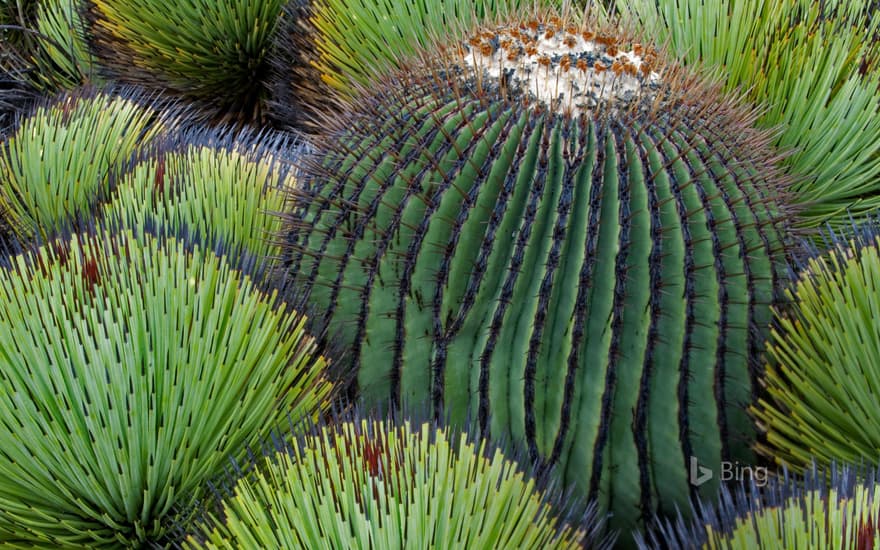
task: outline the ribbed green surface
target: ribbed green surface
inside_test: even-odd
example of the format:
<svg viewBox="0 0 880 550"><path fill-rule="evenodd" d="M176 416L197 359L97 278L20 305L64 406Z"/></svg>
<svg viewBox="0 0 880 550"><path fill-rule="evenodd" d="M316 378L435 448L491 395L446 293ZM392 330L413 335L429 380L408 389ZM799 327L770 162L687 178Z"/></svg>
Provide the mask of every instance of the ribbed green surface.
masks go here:
<svg viewBox="0 0 880 550"><path fill-rule="evenodd" d="M370 116L350 121L329 147L306 184L315 194L292 219L290 269L349 342L363 402L378 406L432 404L436 413L458 422L475 419L495 437L510 438L528 448L533 457L561 464L564 479L614 512L613 525L627 528L658 507L670 513L696 490L686 482L690 456L719 473L721 460L747 460L753 432L744 410L756 387L750 360L758 352L781 260L781 244L774 203L778 182L766 152L747 149L748 139L724 134L726 108L706 109L699 118L678 105L669 113L569 118L483 95L410 89L405 102L389 94L364 108ZM718 475L698 491L707 495L717 489Z"/></svg>

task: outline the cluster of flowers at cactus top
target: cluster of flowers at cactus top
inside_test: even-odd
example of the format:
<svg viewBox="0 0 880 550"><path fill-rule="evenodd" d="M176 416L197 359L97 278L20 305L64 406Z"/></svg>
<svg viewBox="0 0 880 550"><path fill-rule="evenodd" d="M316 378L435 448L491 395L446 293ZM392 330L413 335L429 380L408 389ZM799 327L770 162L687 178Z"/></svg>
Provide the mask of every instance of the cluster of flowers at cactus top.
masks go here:
<svg viewBox="0 0 880 550"><path fill-rule="evenodd" d="M489 30L481 30L467 39L460 50L467 65L481 74L497 77L508 84L527 87L531 99L560 112L575 116L592 108L602 102L613 104L627 104L636 97L653 97L653 93L659 86L660 76L656 71L657 51L638 43L631 43L628 50L624 50L615 37L570 26L557 25L532 21L514 26L502 26Z"/></svg>

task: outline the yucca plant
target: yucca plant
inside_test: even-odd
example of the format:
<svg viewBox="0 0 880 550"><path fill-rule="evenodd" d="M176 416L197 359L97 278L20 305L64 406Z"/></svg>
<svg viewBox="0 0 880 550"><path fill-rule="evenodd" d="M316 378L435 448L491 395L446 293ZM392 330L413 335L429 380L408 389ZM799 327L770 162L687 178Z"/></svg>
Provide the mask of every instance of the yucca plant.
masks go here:
<svg viewBox="0 0 880 550"><path fill-rule="evenodd" d="M87 0L85 4L87 24L92 50L108 74L121 80L179 95L210 109L215 116L227 116L237 120L256 120L260 118L268 46L282 10L283 0L260 0L245 2L238 0L187 0L171 3L153 0Z"/></svg>
<svg viewBox="0 0 880 550"><path fill-rule="evenodd" d="M850 215L860 217L880 207L880 120L880 71L875 70L878 57L876 35L880 19L873 16L872 2L857 0L849 2L815 2L811 0L788 0L773 2L724 0L716 2L697 0L616 0L615 5L626 21L635 21L649 34L669 43L671 50L687 64L701 64L716 68L727 89L744 88L748 98L765 109L758 121L760 127L781 129L773 144L791 153L783 164L797 176L793 189L799 203L805 206L801 223L812 227L828 222L836 226L848 225Z"/></svg>
<svg viewBox="0 0 880 550"><path fill-rule="evenodd" d="M785 262L781 217L787 214L785 189L768 136L749 126L755 115L702 80L685 75L644 42L615 35L611 29L572 25L550 13L478 30L461 42L448 43L439 58L429 54L369 86L336 117L328 118L319 151L304 164L300 204L288 217L289 275L343 335L364 404L381 407L430 401L436 414L460 422L474 417L483 432L527 447L531 458L558 465L563 480L614 512L613 525L628 528L657 510L672 512L698 490L687 482L687 468L692 458L716 469L722 460L748 460L754 431L745 409L757 390L758 357ZM707 494L717 489L717 479L699 489Z"/></svg>
<svg viewBox="0 0 880 550"><path fill-rule="evenodd" d="M34 94L53 94L88 84L100 84L94 61L88 50L76 0L32 0L28 1L7 1L0 9L0 37L4 38L0 44L0 71L8 81Z"/></svg>
<svg viewBox="0 0 880 550"><path fill-rule="evenodd" d="M279 134L234 133L196 130L159 140L113 178L109 185L113 189L100 210L105 217L138 227L151 223L163 226L177 232L183 230L200 235L202 240L220 246L229 254L249 253L257 258L271 260L281 253L275 241L281 229L281 219L276 214L284 209L286 191L294 185L287 155L296 153L303 145Z"/></svg>
<svg viewBox="0 0 880 550"><path fill-rule="evenodd" d="M439 37L471 27L480 21L506 15L535 4L532 0L492 0L481 2L466 0L316 0L309 2L290 0L285 5L285 15L277 36L274 55L273 118L292 127L302 126L303 110L313 115L327 108L327 95L333 91L351 96L357 87L367 84L376 74L397 66L400 61L422 49ZM558 2L547 0L548 5Z"/></svg>
<svg viewBox="0 0 880 550"><path fill-rule="evenodd" d="M231 455L242 459L244 446L268 435L269 426L289 419L313 419L327 404L332 385L315 339L304 331L305 319L274 293L258 289L247 272L207 249L177 238L98 230L45 244L37 251L13 257L0 273L0 530L0 543L16 546L79 547L137 547L160 540L170 523L182 520L171 511L193 505L208 481L222 473Z"/></svg>
<svg viewBox="0 0 880 550"><path fill-rule="evenodd" d="M778 309L767 352L769 363L765 377L766 397L753 407L753 412L766 436L766 441L757 448L770 458L798 469L809 467L813 460L825 465L835 461L880 463L880 331L877 321L880 316L880 231L875 223L830 238L832 250L809 259L789 295L790 305Z"/></svg>
<svg viewBox="0 0 880 550"><path fill-rule="evenodd" d="M602 535L602 523L593 509L566 522L551 505L553 493L542 490L536 480L523 472L518 465L483 441L475 443L465 435L429 424L398 423L369 420L351 420L315 429L309 435L268 448L224 492L216 505L182 545L186 548L476 548L609 548L614 539Z"/></svg>
<svg viewBox="0 0 880 550"><path fill-rule="evenodd" d="M91 218L90 212L106 188L109 175L113 169L122 166L137 149L144 146L172 121L167 115L172 112L159 110L145 94L131 90L109 91L83 89L64 93L34 107L30 112L20 115L12 131L0 141L0 205L8 212L9 224L20 239L27 239L37 235L44 236L78 218Z"/></svg>
<svg viewBox="0 0 880 550"><path fill-rule="evenodd" d="M695 507L692 520L665 521L640 539L640 546L644 548L728 550L832 548L842 550L867 550L880 548L880 500L877 470L842 467L833 467L828 470L810 470L803 479L784 472L781 477L770 476L766 471L743 481L737 489L723 488L720 503Z"/></svg>

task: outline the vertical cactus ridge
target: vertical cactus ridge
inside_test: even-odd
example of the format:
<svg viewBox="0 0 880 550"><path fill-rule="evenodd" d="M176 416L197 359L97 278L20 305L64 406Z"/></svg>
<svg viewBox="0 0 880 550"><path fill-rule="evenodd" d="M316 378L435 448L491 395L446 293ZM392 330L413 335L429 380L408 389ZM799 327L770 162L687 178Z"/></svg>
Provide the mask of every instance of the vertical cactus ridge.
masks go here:
<svg viewBox="0 0 880 550"><path fill-rule="evenodd" d="M660 508L667 513L717 489L717 482L691 487L686 477L691 456L712 467L724 460L748 459L755 430L744 410L756 391L757 361L771 306L786 269L786 183L769 142L772 135L751 128L756 114L709 83L662 62L662 54L638 42L548 17L477 30L457 46L415 60L408 68L389 74L366 90L328 125L324 150L305 163L302 200L288 217L289 273L350 343L362 402L379 408L429 402L436 414L460 423L472 417L486 434L521 444L532 459L558 466L564 480L614 513L613 526L631 527ZM514 65L498 64L509 53Z"/></svg>

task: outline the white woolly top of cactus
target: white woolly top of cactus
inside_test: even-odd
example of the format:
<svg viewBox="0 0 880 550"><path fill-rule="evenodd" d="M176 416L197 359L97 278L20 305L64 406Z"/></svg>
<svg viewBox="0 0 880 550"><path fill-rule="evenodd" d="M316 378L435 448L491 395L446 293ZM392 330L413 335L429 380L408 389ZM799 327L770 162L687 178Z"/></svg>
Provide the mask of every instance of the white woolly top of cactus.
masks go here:
<svg viewBox="0 0 880 550"><path fill-rule="evenodd" d="M657 59L657 51L638 43L628 44L629 50L624 50L615 37L570 26L563 28L554 24L532 21L516 25L508 25L478 32L467 39L460 50L467 65L482 75L493 76L510 85L525 85L534 105L542 104L561 113L576 115L594 108L599 102L625 104L640 96L652 97L662 78L654 70Z"/></svg>

